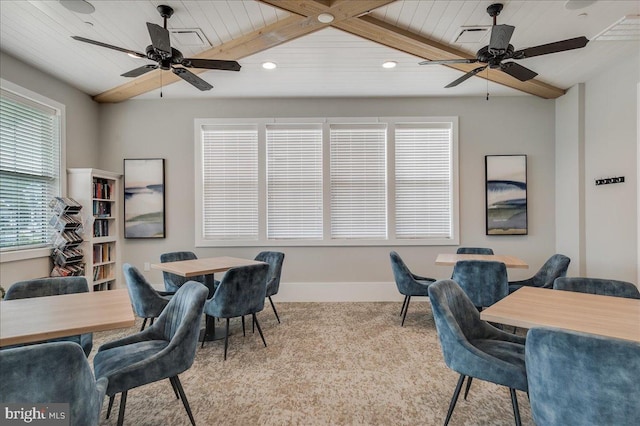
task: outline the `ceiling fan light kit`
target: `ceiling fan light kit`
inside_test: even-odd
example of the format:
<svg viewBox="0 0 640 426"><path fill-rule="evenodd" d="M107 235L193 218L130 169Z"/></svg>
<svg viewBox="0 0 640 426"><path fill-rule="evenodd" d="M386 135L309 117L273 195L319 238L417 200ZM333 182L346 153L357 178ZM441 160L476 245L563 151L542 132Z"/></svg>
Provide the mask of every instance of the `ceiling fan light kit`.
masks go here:
<svg viewBox="0 0 640 426"><path fill-rule="evenodd" d="M74 12L82 14L90 14L94 12L96 8L92 4L87 1L83 0L60 0L60 4L67 9Z"/></svg>
<svg viewBox="0 0 640 426"><path fill-rule="evenodd" d="M123 52L135 58L147 59L156 62L156 64L147 64L122 74L123 77L137 77L155 69L170 70L183 80L202 91L210 90L213 86L190 71L186 68L195 68L215 70L240 71L241 66L235 61L225 60L190 58L184 58L181 52L170 45L170 34L167 28L167 20L173 15L174 11L169 5L158 5L157 10L164 21L163 27L153 23L146 22L152 45L147 46L144 53L115 46L78 36L71 36L75 40Z"/></svg>
<svg viewBox="0 0 640 426"><path fill-rule="evenodd" d="M583 36L524 49L518 51L509 43L516 27L508 25L497 25L497 17L503 9L503 3L490 4L486 11L493 19L490 41L488 45L481 48L477 53L475 59L454 59L427 61L420 62L420 65L438 64L477 63L486 64L468 72L461 77L448 84L445 88L455 87L475 75L488 68L499 70L523 82L535 78L538 74L534 71L527 68L513 61L527 58L566 51L585 47L589 40Z"/></svg>
<svg viewBox="0 0 640 426"><path fill-rule="evenodd" d="M335 19L333 15L329 13L322 13L317 16L317 19L319 22L327 24L333 22L334 18Z"/></svg>

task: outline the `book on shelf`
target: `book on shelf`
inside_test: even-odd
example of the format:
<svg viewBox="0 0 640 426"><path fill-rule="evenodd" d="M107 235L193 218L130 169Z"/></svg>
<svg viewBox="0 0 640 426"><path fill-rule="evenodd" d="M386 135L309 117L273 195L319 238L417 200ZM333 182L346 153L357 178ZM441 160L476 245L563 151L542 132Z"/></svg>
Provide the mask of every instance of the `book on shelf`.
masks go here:
<svg viewBox="0 0 640 426"><path fill-rule="evenodd" d="M65 197L54 197L51 201L49 206L53 211L55 215L59 216L63 214L75 214L79 212L82 208L81 204L75 200L71 198Z"/></svg>
<svg viewBox="0 0 640 426"><path fill-rule="evenodd" d="M100 219L96 218L93 225L93 236L96 237L100 237L109 236L109 224L108 220L104 219Z"/></svg>
<svg viewBox="0 0 640 426"><path fill-rule="evenodd" d="M110 180L98 178L94 178L93 185L93 198L100 199L105 199L110 200L112 193L112 183Z"/></svg>
<svg viewBox="0 0 640 426"><path fill-rule="evenodd" d="M59 265L55 265L51 273L52 277L78 276L84 275L84 264L72 264L70 265L61 266Z"/></svg>
<svg viewBox="0 0 640 426"><path fill-rule="evenodd" d="M94 217L99 218L106 218L111 217L111 202L94 200L93 203L93 213Z"/></svg>

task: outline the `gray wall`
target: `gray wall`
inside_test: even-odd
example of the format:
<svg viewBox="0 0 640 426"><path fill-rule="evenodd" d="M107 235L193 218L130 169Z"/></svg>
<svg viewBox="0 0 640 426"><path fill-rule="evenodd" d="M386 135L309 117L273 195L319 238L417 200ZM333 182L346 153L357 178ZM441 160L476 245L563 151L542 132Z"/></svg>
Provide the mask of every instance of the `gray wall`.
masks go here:
<svg viewBox="0 0 640 426"><path fill-rule="evenodd" d="M554 200L555 124L554 101L522 96L518 97L493 98L489 101L479 98L317 99L287 99L135 100L101 106L100 135L100 168L122 173L123 158L150 158L161 157L166 159L167 238L162 240L125 240L121 259L142 268L145 262L157 262L161 253L176 250L193 250L200 256L228 255L252 257L262 248L254 247L232 248L194 248L194 161L193 118L236 117L427 116L459 115L461 245L492 246L496 252L520 256L531 265L531 271L509 271L513 279L526 277L538 268L555 250ZM295 247L279 249L286 253L283 283L333 283L392 282L388 254L391 247ZM529 236L486 236L484 205L484 158L485 154L528 154L529 208ZM455 247L420 246L396 248L409 265L419 273L442 278L450 276L451 268L434 266L437 253L455 251ZM155 270L145 273L153 282L161 282L161 274Z"/></svg>
<svg viewBox="0 0 640 426"><path fill-rule="evenodd" d="M66 115L66 167L95 167L99 164L98 157L98 137L99 105L92 100L88 95L0 51L0 77L6 80L49 98L65 105ZM50 259L42 258L10 262L1 263L0 283L4 288L16 281L36 277L47 276L50 272Z"/></svg>

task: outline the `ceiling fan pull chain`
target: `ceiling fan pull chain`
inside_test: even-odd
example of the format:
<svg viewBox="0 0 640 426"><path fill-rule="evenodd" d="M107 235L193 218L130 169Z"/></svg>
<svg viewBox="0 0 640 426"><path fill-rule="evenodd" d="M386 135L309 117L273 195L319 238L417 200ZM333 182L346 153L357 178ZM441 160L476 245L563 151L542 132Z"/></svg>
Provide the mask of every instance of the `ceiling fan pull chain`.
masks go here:
<svg viewBox="0 0 640 426"><path fill-rule="evenodd" d="M160 98L164 97L163 96L163 91L162 76L163 72L164 71L160 70Z"/></svg>
<svg viewBox="0 0 640 426"><path fill-rule="evenodd" d="M486 85L486 101L490 100L489 99L489 68L487 67Z"/></svg>

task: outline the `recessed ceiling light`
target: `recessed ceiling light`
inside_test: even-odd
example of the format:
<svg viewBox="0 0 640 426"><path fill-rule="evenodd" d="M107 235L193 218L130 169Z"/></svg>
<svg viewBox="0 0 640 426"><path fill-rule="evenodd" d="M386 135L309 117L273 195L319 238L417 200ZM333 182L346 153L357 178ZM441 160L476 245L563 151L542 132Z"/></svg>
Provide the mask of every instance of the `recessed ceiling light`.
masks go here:
<svg viewBox="0 0 640 426"><path fill-rule="evenodd" d="M598 0L568 0L565 4L565 8L568 10L576 10L584 8L589 6L597 1Z"/></svg>
<svg viewBox="0 0 640 426"><path fill-rule="evenodd" d="M87 1L83 0L60 0L60 4L64 7L71 11L78 13L85 14L90 14L95 11L95 7Z"/></svg>
<svg viewBox="0 0 640 426"><path fill-rule="evenodd" d="M277 66L277 64L273 62L269 61L262 63L262 67L265 69L271 70L276 68Z"/></svg>
<svg viewBox="0 0 640 426"><path fill-rule="evenodd" d="M383 68L389 69L394 68L397 66L397 62L393 61L385 61L382 65Z"/></svg>
<svg viewBox="0 0 640 426"><path fill-rule="evenodd" d="M334 16L328 13L320 13L317 18L319 22L324 23L330 23L334 20Z"/></svg>

